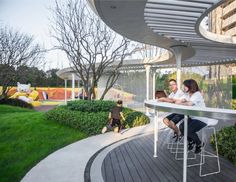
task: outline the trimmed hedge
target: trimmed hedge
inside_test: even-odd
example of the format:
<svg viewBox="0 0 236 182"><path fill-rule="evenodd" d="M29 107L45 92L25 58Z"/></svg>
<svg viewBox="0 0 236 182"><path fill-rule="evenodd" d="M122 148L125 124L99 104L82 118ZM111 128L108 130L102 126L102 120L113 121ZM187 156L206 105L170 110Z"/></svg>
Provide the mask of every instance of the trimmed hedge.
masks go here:
<svg viewBox="0 0 236 182"><path fill-rule="evenodd" d="M76 101L69 101L67 105L69 109L74 111L89 112L109 112L113 106L114 107L116 104L116 103L112 101L107 101L95 100L91 101L83 100L80 100Z"/></svg>
<svg viewBox="0 0 236 182"><path fill-rule="evenodd" d="M108 120L107 116L107 112L92 113L86 112L77 111L73 111L69 109L64 106L60 106L53 109L51 110L46 113L46 119L51 120L59 122L59 123L67 125L73 128L79 129L81 131L89 135L93 135L99 133L104 125L106 125Z"/></svg>
<svg viewBox="0 0 236 182"><path fill-rule="evenodd" d="M236 123L234 126L226 127L220 130L217 134L218 146L219 154L227 158L231 161L232 161L235 166L236 166ZM211 137L211 143L214 147L215 145L215 143L213 135Z"/></svg>
<svg viewBox="0 0 236 182"><path fill-rule="evenodd" d="M25 108L32 109L33 107L32 105L26 102L19 99L15 99L5 98L7 99L2 99L0 100L0 104L2 104L14 106Z"/></svg>
<svg viewBox="0 0 236 182"><path fill-rule="evenodd" d="M47 112L45 115L48 120L52 120L72 127L78 129L83 132L89 135L93 135L96 134L101 133L101 129L108 124L108 114L111 109L115 104L115 102L107 101L74 101L68 103L68 106L60 106ZM144 125L150 122L149 118L145 115L143 113L132 110L128 108L123 109L124 116L127 120L122 124L127 128ZM101 111L97 110L94 106L90 106L94 103L99 108L101 108Z"/></svg>

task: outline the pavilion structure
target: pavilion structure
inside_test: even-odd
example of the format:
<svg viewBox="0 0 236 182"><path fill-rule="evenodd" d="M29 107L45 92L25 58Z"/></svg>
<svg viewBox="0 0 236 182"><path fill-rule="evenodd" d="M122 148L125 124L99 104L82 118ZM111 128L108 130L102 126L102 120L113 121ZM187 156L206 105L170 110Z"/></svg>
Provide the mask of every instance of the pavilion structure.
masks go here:
<svg viewBox="0 0 236 182"><path fill-rule="evenodd" d="M215 34L207 30L203 20L207 19L209 13L226 1L219 0L195 0L191 1L181 0L168 0L164 1L158 0L95 0L88 0L88 1L94 12L98 14L105 23L116 32L132 40L160 47L166 49L167 53L159 58L155 61L150 63L145 63L141 60L127 60L122 67L121 70L133 70L146 69L146 99L148 100L150 96L148 91L150 87L149 79L151 71L153 74L153 83L155 76L155 70L159 68L166 68L173 67L177 69L177 81L180 88L181 67L198 66L221 64L228 64L236 62L236 37ZM72 99L75 99L74 87L75 89L75 83L79 78L73 68L65 68L57 73L58 76L65 80L65 87L67 84L67 80L72 80ZM155 86L153 89L152 97L154 97ZM113 68L111 65L106 71Z"/></svg>

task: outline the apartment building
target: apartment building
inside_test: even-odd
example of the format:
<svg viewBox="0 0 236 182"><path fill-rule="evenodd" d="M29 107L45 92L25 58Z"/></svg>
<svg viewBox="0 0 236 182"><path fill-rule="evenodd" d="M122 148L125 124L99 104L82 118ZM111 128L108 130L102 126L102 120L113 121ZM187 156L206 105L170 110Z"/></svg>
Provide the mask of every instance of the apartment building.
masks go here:
<svg viewBox="0 0 236 182"><path fill-rule="evenodd" d="M214 10L210 15L210 22L209 27L211 32L223 35L236 36L236 0L228 0L228 1L224 3L219 7Z"/></svg>

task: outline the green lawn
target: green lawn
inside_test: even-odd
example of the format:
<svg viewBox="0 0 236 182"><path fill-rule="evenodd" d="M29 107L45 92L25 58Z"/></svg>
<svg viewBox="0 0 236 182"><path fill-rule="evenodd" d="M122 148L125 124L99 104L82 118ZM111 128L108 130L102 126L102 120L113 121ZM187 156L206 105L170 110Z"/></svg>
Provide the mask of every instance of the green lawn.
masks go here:
<svg viewBox="0 0 236 182"><path fill-rule="evenodd" d="M69 144L87 137L84 133L82 133L77 130L45 119L44 113L10 106L0 105L0 182L16 182L20 181L29 170L41 160L53 152L60 148Z"/></svg>

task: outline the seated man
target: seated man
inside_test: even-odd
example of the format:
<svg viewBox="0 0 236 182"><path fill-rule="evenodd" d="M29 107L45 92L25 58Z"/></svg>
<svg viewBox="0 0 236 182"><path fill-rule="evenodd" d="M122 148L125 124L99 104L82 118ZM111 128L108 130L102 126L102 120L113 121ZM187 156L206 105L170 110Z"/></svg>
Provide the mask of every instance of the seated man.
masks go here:
<svg viewBox="0 0 236 182"><path fill-rule="evenodd" d="M164 124L170 128L174 131L174 136L172 137L177 139L174 141L178 141L179 138L180 140L180 132L177 126L175 125L179 122L184 118L184 115L172 113L173 114L171 114L167 116L163 119ZM171 93L167 98L162 98L158 99L158 101L165 102L174 103L178 100L180 100L183 96L184 95L183 91L178 89L176 80L172 79L170 80L169 81L169 86L172 92Z"/></svg>
<svg viewBox="0 0 236 182"><path fill-rule="evenodd" d="M117 103L117 105L113 108L112 109L110 113L109 111L109 124L102 129L102 133L105 133L108 129L112 129L113 127L117 125L118 126L118 130L115 130L115 132L120 132L122 128L121 119L124 120L125 120L122 110L123 109L122 106L122 100L118 100Z"/></svg>

